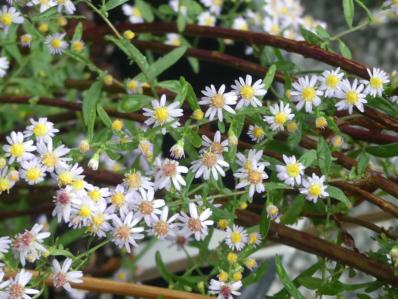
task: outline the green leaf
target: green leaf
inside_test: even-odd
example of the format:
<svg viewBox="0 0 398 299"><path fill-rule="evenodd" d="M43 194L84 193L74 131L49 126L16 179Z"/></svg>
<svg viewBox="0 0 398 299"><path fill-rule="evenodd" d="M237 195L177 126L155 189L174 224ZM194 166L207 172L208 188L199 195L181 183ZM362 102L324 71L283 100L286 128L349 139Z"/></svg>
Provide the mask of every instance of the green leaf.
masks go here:
<svg viewBox="0 0 398 299"><path fill-rule="evenodd" d="M183 13L179 13L177 19L177 28L179 32L183 32L185 30L186 22L185 17L181 14Z"/></svg>
<svg viewBox="0 0 398 299"><path fill-rule="evenodd" d="M127 0L111 0L107 2L106 2L102 9L105 11L108 11L113 9L129 1Z"/></svg>
<svg viewBox="0 0 398 299"><path fill-rule="evenodd" d="M368 17L369 22L372 22L373 21L373 17L372 13L366 6L362 1L363 0L355 0L355 4L356 2L366 13Z"/></svg>
<svg viewBox="0 0 398 299"><path fill-rule="evenodd" d="M146 2L141 0L136 0L136 4L141 13L143 17L146 22L153 22L154 20L154 16L152 11L152 7Z"/></svg>
<svg viewBox="0 0 398 299"><path fill-rule="evenodd" d="M295 197L293 201L289 206L288 210L285 212L281 218L281 223L286 224L292 224L296 222L300 215L303 209L304 205L306 201L305 197L303 195L299 195Z"/></svg>
<svg viewBox="0 0 398 299"><path fill-rule="evenodd" d="M390 116L395 118L398 114L398 109L397 105L396 105L390 101L382 97L377 97L373 98L370 98L368 101L367 105L374 108L379 109L384 112L388 114Z"/></svg>
<svg viewBox="0 0 398 299"><path fill-rule="evenodd" d="M350 201L344 193L343 191L338 188L329 185L328 187L327 185L327 191L330 197L334 198L346 205L348 208L352 207L351 201Z"/></svg>
<svg viewBox="0 0 398 299"><path fill-rule="evenodd" d="M317 151L318 163L320 169L322 173L322 174L327 175L329 171L332 161L331 152L328 145L325 140L324 138L320 137L318 141Z"/></svg>
<svg viewBox="0 0 398 299"><path fill-rule="evenodd" d="M353 24L354 12L355 7L354 6L354 1L352 0L343 0L343 6L344 16L347 23L350 28L351 28Z"/></svg>
<svg viewBox="0 0 398 299"><path fill-rule="evenodd" d="M187 50L187 46L182 46L173 50L164 56L160 58L149 67L148 72L148 76L152 79L153 79L158 76L172 66L179 60L182 58Z"/></svg>
<svg viewBox="0 0 398 299"><path fill-rule="evenodd" d="M96 115L96 108L101 96L102 84L101 80L93 84L88 90L83 93L83 118L88 130L88 136L89 140L92 140Z"/></svg>
<svg viewBox="0 0 398 299"><path fill-rule="evenodd" d="M80 40L82 38L82 34L83 28L82 22L79 22L77 26L75 27L75 31L73 35L72 40Z"/></svg>
<svg viewBox="0 0 398 299"><path fill-rule="evenodd" d="M369 163L369 156L366 152L362 151L357 158L358 158L358 160L356 168L356 174L360 176L363 176Z"/></svg>
<svg viewBox="0 0 398 299"><path fill-rule="evenodd" d="M129 95L122 98L118 106L118 109L123 112L132 112L140 110L142 107L146 106L151 102L152 98L152 97L146 95L138 94L132 94L134 95Z"/></svg>
<svg viewBox="0 0 398 299"><path fill-rule="evenodd" d="M316 32L320 38L321 37L322 39L326 39L330 38L330 35L322 26L318 25L316 27Z"/></svg>
<svg viewBox="0 0 398 299"><path fill-rule="evenodd" d="M266 183L265 184L265 189L267 192L269 191L281 189L285 189L289 187L286 184L277 182L268 182Z"/></svg>
<svg viewBox="0 0 398 299"><path fill-rule="evenodd" d="M166 267L162 260L161 256L159 251L157 251L155 255L155 259L156 263L157 266L161 276L169 283L171 283L173 278L172 274L168 272Z"/></svg>
<svg viewBox="0 0 398 299"><path fill-rule="evenodd" d="M261 278L263 278L267 270L268 270L269 264L269 263L265 261L261 263L261 265L256 268L255 271L252 272L241 280L244 286L258 282Z"/></svg>
<svg viewBox="0 0 398 299"><path fill-rule="evenodd" d="M264 241L266 239L270 228L271 222L271 217L268 217L266 208L266 204L264 204L263 207L262 214L261 212L260 226L259 230L261 235Z"/></svg>
<svg viewBox="0 0 398 299"><path fill-rule="evenodd" d="M265 89L268 89L271 85L274 79L277 68L276 65L273 64L268 70L264 78L263 83L265 87Z"/></svg>
<svg viewBox="0 0 398 299"><path fill-rule="evenodd" d="M338 41L339 47L340 52L345 58L350 59L352 58L352 54L350 49L349 48L343 41L339 39Z"/></svg>
<svg viewBox="0 0 398 299"><path fill-rule="evenodd" d="M305 40L306 41L311 44L318 45L319 45L322 43L322 39L313 32L308 30L301 26L300 29L300 31Z"/></svg>
<svg viewBox="0 0 398 299"><path fill-rule="evenodd" d="M97 111L98 115L105 126L110 127L112 126L112 121L105 110L104 109L99 103L97 106Z"/></svg>
<svg viewBox="0 0 398 299"><path fill-rule="evenodd" d="M388 144L375 146L371 146L366 148L366 152L370 153L372 155L377 157L381 157L388 158L398 156L398 143L391 143L393 144Z"/></svg>
<svg viewBox="0 0 398 299"><path fill-rule="evenodd" d="M68 246L68 245L81 238L84 234L86 230L87 229L84 228L80 229L76 229L68 230L59 238L58 242L64 246Z"/></svg>
<svg viewBox="0 0 398 299"><path fill-rule="evenodd" d="M291 281L282 265L281 261L280 256L277 255L275 258L276 271L280 280L283 284L288 292L293 298L298 299L305 299L305 298L298 290L293 282Z"/></svg>
<svg viewBox="0 0 398 299"><path fill-rule="evenodd" d="M314 161L315 161L317 157L317 153L314 149L307 151L300 157L299 162L300 162L306 167L307 167L311 166Z"/></svg>

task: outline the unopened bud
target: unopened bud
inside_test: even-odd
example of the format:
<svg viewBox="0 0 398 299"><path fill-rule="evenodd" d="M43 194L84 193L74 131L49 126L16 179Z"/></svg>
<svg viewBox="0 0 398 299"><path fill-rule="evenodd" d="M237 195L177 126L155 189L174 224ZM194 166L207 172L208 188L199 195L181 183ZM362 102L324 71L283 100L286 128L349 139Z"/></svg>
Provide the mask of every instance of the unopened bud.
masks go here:
<svg viewBox="0 0 398 299"><path fill-rule="evenodd" d="M6 167L7 163L7 161L4 157L0 157L0 169L4 169L2 168Z"/></svg>
<svg viewBox="0 0 398 299"><path fill-rule="evenodd" d="M117 132L121 131L123 128L123 121L119 120L121 119L117 119L113 121L112 124L112 130L116 131Z"/></svg>
<svg viewBox="0 0 398 299"><path fill-rule="evenodd" d="M201 109L197 109L193 112L192 117L193 119L199 121L203 119L204 115L203 111Z"/></svg>
<svg viewBox="0 0 398 299"><path fill-rule="evenodd" d="M46 33L48 31L49 27L48 23L40 23L38 27L38 30L42 33Z"/></svg>
<svg viewBox="0 0 398 299"><path fill-rule="evenodd" d="M90 145L87 139L83 139L83 141L82 139L79 145L79 149L81 153L84 153L89 151L90 149Z"/></svg>
<svg viewBox="0 0 398 299"><path fill-rule="evenodd" d="M229 131L228 134L228 141L230 145L234 145L234 146L238 144L238 139L236 135L231 131Z"/></svg>
<svg viewBox="0 0 398 299"><path fill-rule="evenodd" d="M135 33L134 32L130 30L127 30L123 32L124 39L125 37L127 40L131 40L135 37Z"/></svg>
<svg viewBox="0 0 398 299"><path fill-rule="evenodd" d="M95 171L98 170L99 165L100 151L99 149L92 157L89 161L88 163L88 167Z"/></svg>
<svg viewBox="0 0 398 299"><path fill-rule="evenodd" d="M106 75L105 77L104 75L103 81L105 85L110 86L113 82L113 77L110 75Z"/></svg>
<svg viewBox="0 0 398 299"><path fill-rule="evenodd" d="M180 159L184 157L185 156L184 149L184 143L183 139L181 139L175 144L171 147L170 152L171 157L172 157L175 159Z"/></svg>
<svg viewBox="0 0 398 299"><path fill-rule="evenodd" d="M62 16L58 18L57 21L58 25L62 27L66 26L68 22L66 18Z"/></svg>
<svg viewBox="0 0 398 299"><path fill-rule="evenodd" d="M328 126L328 122L327 122L326 118L321 116L321 117L316 118L315 124L317 129L323 129Z"/></svg>
<svg viewBox="0 0 398 299"><path fill-rule="evenodd" d="M292 121L287 124L287 128L288 132L293 133L298 129L298 126L296 122Z"/></svg>

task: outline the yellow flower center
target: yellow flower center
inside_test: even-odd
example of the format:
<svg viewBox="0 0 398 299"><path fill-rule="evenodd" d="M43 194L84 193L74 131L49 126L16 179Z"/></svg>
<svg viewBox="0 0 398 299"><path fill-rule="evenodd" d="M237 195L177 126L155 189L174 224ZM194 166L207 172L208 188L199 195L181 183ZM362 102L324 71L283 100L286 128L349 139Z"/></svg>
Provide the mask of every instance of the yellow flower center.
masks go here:
<svg viewBox="0 0 398 299"><path fill-rule="evenodd" d="M141 17L142 15L139 9L137 8L133 8L132 11L132 15L136 17Z"/></svg>
<svg viewBox="0 0 398 299"><path fill-rule="evenodd" d="M10 146L10 154L14 157L18 158L22 156L23 155L25 151L24 146L22 143L16 143Z"/></svg>
<svg viewBox="0 0 398 299"><path fill-rule="evenodd" d="M80 53L84 48L84 43L80 41L73 41L72 44L72 49L77 52Z"/></svg>
<svg viewBox="0 0 398 299"><path fill-rule="evenodd" d="M207 167L210 168L216 165L217 163L217 155L213 153L209 152L207 152L203 154L202 160L202 164Z"/></svg>
<svg viewBox="0 0 398 299"><path fill-rule="evenodd" d="M20 39L22 40L20 41L24 44L28 44L32 41L32 37L30 35L24 34L26 35L22 35Z"/></svg>
<svg viewBox="0 0 398 299"><path fill-rule="evenodd" d="M165 107L159 107L154 110L154 117L158 122L162 123L162 124L166 122L169 116L169 113L167 108Z"/></svg>
<svg viewBox="0 0 398 299"><path fill-rule="evenodd" d="M254 127L253 132L253 136L257 138L259 138L263 137L265 133L264 134L264 130L260 127Z"/></svg>
<svg viewBox="0 0 398 299"><path fill-rule="evenodd" d="M66 171L61 173L58 176L58 180L59 184L64 185L68 185L72 183L72 174L70 172Z"/></svg>
<svg viewBox="0 0 398 299"><path fill-rule="evenodd" d="M249 170L248 173L248 182L249 180L250 184L256 185L254 184L260 184L262 181L262 172L261 172L257 170Z"/></svg>
<svg viewBox="0 0 398 299"><path fill-rule="evenodd" d="M220 94L217 94L212 97L211 102L212 106L214 106L216 108L223 108L225 103L224 96Z"/></svg>
<svg viewBox="0 0 398 299"><path fill-rule="evenodd" d="M251 161L248 160L247 159L243 165L243 168L248 171L250 171L252 169L252 165Z"/></svg>
<svg viewBox="0 0 398 299"><path fill-rule="evenodd" d="M249 269L253 269L256 265L256 261L253 259L248 259L245 264Z"/></svg>
<svg viewBox="0 0 398 299"><path fill-rule="evenodd" d="M92 223L94 226L98 226L102 225L105 221L105 218L103 214L98 214L100 215L96 215L92 217Z"/></svg>
<svg viewBox="0 0 398 299"><path fill-rule="evenodd" d="M98 201L101 199L101 192L97 189L95 189L90 191L89 190L88 195L92 200L97 202Z"/></svg>
<svg viewBox="0 0 398 299"><path fill-rule="evenodd" d="M90 216L91 214L91 210L89 206L87 205L82 205L80 209L79 214L81 217L86 218Z"/></svg>
<svg viewBox="0 0 398 299"><path fill-rule="evenodd" d="M242 86L242 88L240 90L240 94L242 98L246 100L250 100L254 95L255 91L254 91L253 87L252 87L248 85L244 85L246 86Z"/></svg>
<svg viewBox="0 0 398 299"><path fill-rule="evenodd" d="M375 89L378 89L382 88L383 83L381 79L377 77L372 77L369 82L371 87Z"/></svg>
<svg viewBox="0 0 398 299"><path fill-rule="evenodd" d="M273 24L270 29L270 33L273 35L278 35L280 32L280 28L278 24Z"/></svg>
<svg viewBox="0 0 398 299"><path fill-rule="evenodd" d="M393 4L396 5L398 5L398 0L393 0Z"/></svg>
<svg viewBox="0 0 398 299"><path fill-rule="evenodd" d="M337 86L340 82L340 78L336 76L331 74L332 75L329 75L326 79L326 85L331 88L336 88Z"/></svg>
<svg viewBox="0 0 398 299"><path fill-rule="evenodd" d="M51 152L43 154L42 159L42 163L47 167L53 167L57 165L58 160L57 156L53 153L49 153Z"/></svg>
<svg viewBox="0 0 398 299"><path fill-rule="evenodd" d="M204 20L204 25L208 26L212 26L214 22L214 19L210 16L206 16Z"/></svg>
<svg viewBox="0 0 398 299"><path fill-rule="evenodd" d="M306 102L310 102L314 101L316 94L315 89L312 87L307 87L303 88L301 93L302 97Z"/></svg>
<svg viewBox="0 0 398 299"><path fill-rule="evenodd" d="M11 14L9 13L3 13L5 14L1 15L0 20L3 25L7 26L11 25L13 18Z"/></svg>
<svg viewBox="0 0 398 299"><path fill-rule="evenodd" d="M128 80L127 87L130 90L136 90L138 87L138 82L135 80L130 80L129 82Z"/></svg>
<svg viewBox="0 0 398 299"><path fill-rule="evenodd" d="M125 199L125 197L122 192L116 192L112 197L112 203L118 207L119 207L124 203Z"/></svg>
<svg viewBox="0 0 398 299"><path fill-rule="evenodd" d="M276 123L280 125L284 125L286 122L288 118L285 112L279 112L275 115L274 119L275 123Z"/></svg>
<svg viewBox="0 0 398 299"><path fill-rule="evenodd" d="M41 174L41 172L39 168L37 167L32 167L26 171L26 179L29 181L34 181L38 180Z"/></svg>
<svg viewBox="0 0 398 299"><path fill-rule="evenodd" d="M220 7L223 3L223 0L213 0L213 5Z"/></svg>
<svg viewBox="0 0 398 299"><path fill-rule="evenodd" d="M223 146L221 144L217 142L213 142L210 147L210 151L213 153L218 154L222 154L224 150Z"/></svg>
<svg viewBox="0 0 398 299"><path fill-rule="evenodd" d="M315 197L319 197L321 193L322 190L320 185L318 184L314 184L310 186L309 190L308 190L310 195Z"/></svg>
<svg viewBox="0 0 398 299"><path fill-rule="evenodd" d="M38 137L43 137L47 132L48 131L45 125L41 123L40 123L36 125L33 130L34 134Z"/></svg>
<svg viewBox="0 0 398 299"><path fill-rule="evenodd" d="M126 179L127 183L130 188L137 188L141 186L141 177L139 173L132 173L128 175L127 175Z"/></svg>
<svg viewBox="0 0 398 299"><path fill-rule="evenodd" d="M9 190L11 188L11 184L9 180L5 178L0 178L0 192L3 192Z"/></svg>
<svg viewBox="0 0 398 299"><path fill-rule="evenodd" d="M289 177L297 177L300 173L300 168L298 164L296 163L289 163L286 168L287 168L287 173Z"/></svg>
<svg viewBox="0 0 398 299"><path fill-rule="evenodd" d="M228 273L227 273L224 271L223 271L219 273L218 277L220 281L225 282L228 280Z"/></svg>
<svg viewBox="0 0 398 299"><path fill-rule="evenodd" d="M73 189L76 190L81 190L83 189L85 184L84 180L80 179L81 180L74 180L71 185L72 185Z"/></svg>
<svg viewBox="0 0 398 299"><path fill-rule="evenodd" d="M53 38L55 39L52 39L50 44L52 48L57 49L61 48L62 46L62 40L58 38Z"/></svg>
<svg viewBox="0 0 398 299"><path fill-rule="evenodd" d="M358 103L358 99L359 99L357 92L353 91L348 91L346 95L346 100L349 104L354 105Z"/></svg>
<svg viewBox="0 0 398 299"><path fill-rule="evenodd" d="M169 231L169 226L166 222L162 221L158 221L154 226L154 230L156 234L156 235L161 236L167 236L167 235Z"/></svg>
<svg viewBox="0 0 398 299"><path fill-rule="evenodd" d="M255 233L251 233L249 236L249 243L251 244L255 244L258 240L258 235Z"/></svg>
<svg viewBox="0 0 398 299"><path fill-rule="evenodd" d="M238 258L237 254L236 254L232 252L231 252L229 253L228 253L227 257L227 261L231 264L233 264L237 262Z"/></svg>
<svg viewBox="0 0 398 299"><path fill-rule="evenodd" d="M242 241L242 237L240 233L241 232L233 231L231 234L231 242L234 244L240 243Z"/></svg>
<svg viewBox="0 0 398 299"><path fill-rule="evenodd" d="M145 200L146 201L142 201L139 205L138 208L141 213L145 215L151 215L154 210L154 208L152 202Z"/></svg>
<svg viewBox="0 0 398 299"><path fill-rule="evenodd" d="M49 2L49 0L41 0L39 1L41 5L47 5Z"/></svg>

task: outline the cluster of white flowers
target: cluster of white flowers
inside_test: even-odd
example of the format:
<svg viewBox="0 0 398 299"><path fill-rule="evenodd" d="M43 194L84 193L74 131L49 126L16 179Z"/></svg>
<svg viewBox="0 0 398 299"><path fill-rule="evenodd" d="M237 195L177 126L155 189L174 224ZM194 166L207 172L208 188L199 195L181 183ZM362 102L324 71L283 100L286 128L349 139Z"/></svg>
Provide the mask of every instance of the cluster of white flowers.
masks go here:
<svg viewBox="0 0 398 299"><path fill-rule="evenodd" d="M390 82L388 75L383 71L377 68L373 68L373 70L368 69L369 80L361 80L355 79L351 82L346 78L344 78L344 73L338 68L333 71L325 70L320 77L316 75L311 76L300 77L297 81L293 83L291 93L292 99L296 104L297 110L301 110L304 106L306 112L310 113L315 108L322 104L321 97L339 99L335 105L338 110L348 110L351 115L355 107L363 113L364 106L367 102L366 97L368 96L373 97L382 96L386 84Z"/></svg>

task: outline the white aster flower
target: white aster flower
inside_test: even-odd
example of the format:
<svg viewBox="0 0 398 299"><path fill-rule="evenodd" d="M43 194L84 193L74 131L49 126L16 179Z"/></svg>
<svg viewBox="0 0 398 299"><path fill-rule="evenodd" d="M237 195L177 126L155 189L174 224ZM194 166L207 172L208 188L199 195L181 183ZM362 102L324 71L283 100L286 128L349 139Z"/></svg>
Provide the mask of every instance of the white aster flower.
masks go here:
<svg viewBox="0 0 398 299"><path fill-rule="evenodd" d="M344 73L340 70L340 66L338 68L332 71L328 70L324 71L320 77L319 76L320 86L320 90L324 91L324 96L328 98L334 97L336 92L339 88L341 83L344 76Z"/></svg>
<svg viewBox="0 0 398 299"><path fill-rule="evenodd" d="M7 57L0 57L0 78L3 78L6 74L9 67L9 61Z"/></svg>
<svg viewBox="0 0 398 299"><path fill-rule="evenodd" d="M136 212L135 217L139 220L144 219L145 223L149 226L157 219L156 215L162 214L160 208L165 205L165 201L162 199L154 199L154 190L151 189L146 192L141 190L139 194L133 198L132 202L133 208Z"/></svg>
<svg viewBox="0 0 398 299"><path fill-rule="evenodd" d="M200 13L198 17L198 25L205 26L207 26L214 27L216 22L216 17L212 15L209 11L205 11L201 13Z"/></svg>
<svg viewBox="0 0 398 299"><path fill-rule="evenodd" d="M225 86L223 83L217 92L214 84L209 87L205 87L205 90L202 90L202 94L204 95L199 103L199 104L204 105L210 105L205 114L205 117L209 119L209 120L213 120L217 114L217 116L219 121L222 122L223 120L223 110L235 115L235 110L229 106L231 105L235 105L237 100L237 95L233 92L224 93L225 91Z"/></svg>
<svg viewBox="0 0 398 299"><path fill-rule="evenodd" d="M68 43L64 40L65 34L66 33L54 33L54 34L47 36L45 40L45 44L47 45L49 50L52 55L61 55L68 46Z"/></svg>
<svg viewBox="0 0 398 299"><path fill-rule="evenodd" d="M217 15L219 15L221 12L224 0L200 0L203 5L209 9L209 11Z"/></svg>
<svg viewBox="0 0 398 299"><path fill-rule="evenodd" d="M363 83L366 87L364 93L373 97L379 96L383 96L382 95L384 91L384 85L390 82L390 80L388 74L382 70L378 68L373 68L373 70L367 69L367 71L369 75L369 80L362 80L361 83Z"/></svg>
<svg viewBox="0 0 398 299"><path fill-rule="evenodd" d="M76 163L73 165L61 166L57 168L56 167L55 176L56 178L59 186L63 186L70 185L75 181L77 180L81 180L85 177L82 175L84 171L82 167L81 167Z"/></svg>
<svg viewBox="0 0 398 299"><path fill-rule="evenodd" d="M251 139L252 141L257 143L262 141L264 139L265 135L264 129L261 127L257 125L249 125L249 128L247 133Z"/></svg>
<svg viewBox="0 0 398 299"><path fill-rule="evenodd" d="M278 165L276 166L277 174L278 179L282 181L288 185L293 186L296 184L299 185L301 184L302 175L304 174L304 170L305 168L301 163L297 161L296 157L294 156L289 157L285 155L283 155L283 160L285 164L286 165Z"/></svg>
<svg viewBox="0 0 398 299"><path fill-rule="evenodd" d="M131 251L131 245L137 247L138 245L135 240L143 239L145 237L142 233L145 229L142 227L136 227L136 224L141 220L133 216L133 212L129 212L124 218L114 217L113 220L113 229L112 233L113 241L119 248L125 248L128 253L132 252Z"/></svg>
<svg viewBox="0 0 398 299"><path fill-rule="evenodd" d="M267 205L266 210L268 217L269 217L273 220L277 222L279 222L279 219L278 219L280 215L278 207L272 204L268 204L270 205Z"/></svg>
<svg viewBox="0 0 398 299"><path fill-rule="evenodd" d="M188 171L188 168L184 166L179 165L179 162L174 160L168 159L164 159L163 161L159 158L157 158L156 161L158 171L156 172L155 177L155 181L154 183L155 189L162 189L164 188L169 191L172 185L177 191L181 190L181 186L185 186L187 184L181 174L184 173L185 175Z"/></svg>
<svg viewBox="0 0 398 299"><path fill-rule="evenodd" d="M13 131L10 135L6 137L8 144L4 145L3 149L5 152L5 157L10 157L9 162L10 164L15 161L19 162L30 159L34 158L34 154L30 153L36 150L36 146L33 145L33 141L31 140L24 141L23 133Z"/></svg>
<svg viewBox="0 0 398 299"><path fill-rule="evenodd" d="M201 154L200 159L196 160L192 162L191 170L195 173L195 178L198 178L202 176L205 180L209 180L210 175L216 180L218 180L219 175L225 176L225 172L222 167L229 167L229 165L221 156L208 151Z"/></svg>
<svg viewBox="0 0 398 299"><path fill-rule="evenodd" d="M26 5L31 6L41 5L40 6L40 13L42 13L52 7L58 4L56 2L55 0L32 0Z"/></svg>
<svg viewBox="0 0 398 299"><path fill-rule="evenodd" d="M389 99L394 103L398 103L398 96L393 96Z"/></svg>
<svg viewBox="0 0 398 299"><path fill-rule="evenodd" d="M53 146L53 142L50 138L47 143L43 142L38 142L37 147L37 152L39 153L41 162L45 168L49 172L53 172L57 168L65 168L69 165L67 163L72 159L65 156L69 153L70 149L69 149L62 144L54 149Z"/></svg>
<svg viewBox="0 0 398 299"><path fill-rule="evenodd" d="M364 104L368 102L365 98L364 85L360 84L358 86L358 81L356 78L351 85L349 80L345 79L340 85L340 89L336 91L336 98L342 99L335 104L338 110L344 110L348 109L350 115L352 113L355 106L359 111L364 112Z"/></svg>
<svg viewBox="0 0 398 299"><path fill-rule="evenodd" d="M248 241L248 235L245 229L242 227L234 224L232 228L232 229L228 226L226 231L227 235L225 239L225 241L228 246L231 250L241 251L246 245Z"/></svg>
<svg viewBox="0 0 398 299"><path fill-rule="evenodd" d="M241 281L233 282L228 282L230 283L220 281L213 279L211 279L209 287L209 293L217 295L217 299L233 299L233 295L238 296L242 293L239 292L242 286L242 282Z"/></svg>
<svg viewBox="0 0 398 299"><path fill-rule="evenodd" d="M83 283L82 279L83 275L82 271L70 271L72 264L72 259L66 258L61 266L59 262L55 259L53 260L52 265L52 276L53 286L56 288L63 288L69 292L72 288L70 283Z"/></svg>
<svg viewBox="0 0 398 299"><path fill-rule="evenodd" d="M7 166L0 171L0 194L4 193L2 192L6 192L8 193L11 188L15 185L16 180L11 179L10 177L10 173ZM18 180L19 178L19 174L17 170Z"/></svg>
<svg viewBox="0 0 398 299"><path fill-rule="evenodd" d="M134 192L143 190L149 190L153 189L153 184L148 177L141 175L141 173L137 171L133 171L126 174L123 182L125 184L129 191L133 191Z"/></svg>
<svg viewBox="0 0 398 299"><path fill-rule="evenodd" d="M300 188L300 193L304 194L308 200L313 202L316 203L319 198L324 198L330 195L327 193L325 183L324 185L325 180L325 176L320 177L313 173L312 176L307 178L303 180L303 188Z"/></svg>
<svg viewBox="0 0 398 299"><path fill-rule="evenodd" d="M20 38L20 43L22 47L25 47L30 48L32 43L33 38L31 34L26 34L28 33L21 35Z"/></svg>
<svg viewBox="0 0 398 299"><path fill-rule="evenodd" d="M262 103L260 100L267 92L263 83L262 79L257 80L256 82L252 83L252 75L246 75L246 78L239 77L239 80L235 80L235 84L231 86L233 90L240 100L237 104L236 109L241 109L239 108L250 106L257 107L261 107Z"/></svg>
<svg viewBox="0 0 398 299"><path fill-rule="evenodd" d="M239 183L236 185L236 189L240 189L249 186L249 196L252 198L255 192L260 193L264 192L265 188L262 180L269 178L264 169L265 167L264 163L259 165L253 165L248 169L241 168L233 175L239 179Z"/></svg>
<svg viewBox="0 0 398 299"><path fill-rule="evenodd" d="M249 29L248 22L244 18L239 16L234 19L232 26L232 28L238 30L247 31Z"/></svg>
<svg viewBox="0 0 398 299"><path fill-rule="evenodd" d="M93 201L97 203L98 202L102 201L111 195L109 188L102 188L89 184L86 185L87 193L88 197Z"/></svg>
<svg viewBox="0 0 398 299"><path fill-rule="evenodd" d="M313 107L318 107L321 103L320 95L321 97L324 93L316 87L318 79L315 75L311 77L307 76L298 78L298 80L292 84L293 89L291 92L292 98L294 102L298 102L296 106L299 111L305 106L305 112L312 112Z"/></svg>
<svg viewBox="0 0 398 299"><path fill-rule="evenodd" d="M58 13L62 13L63 11L67 12L65 13L71 15L75 12L76 8L74 4L71 0L57 0L57 5L58 5L57 9Z"/></svg>
<svg viewBox="0 0 398 299"><path fill-rule="evenodd" d="M176 102L166 105L166 95L162 95L159 102L158 100L152 100L152 108L154 109L143 108L144 112L143 115L149 117L144 123L149 126L152 125L155 127L160 126L162 127L162 135L166 134L166 130L165 125L169 125L173 128L176 128L180 126L180 124L176 118L183 116L183 110L180 108L178 108L180 104Z"/></svg>
<svg viewBox="0 0 398 299"><path fill-rule="evenodd" d="M261 162L260 160L262 159L263 155L263 150L258 151L254 149L250 149L252 150L249 150L247 156L239 152L237 154L237 163L242 169L247 171L257 167L258 166L265 166L263 167L269 166L269 162Z"/></svg>
<svg viewBox="0 0 398 299"><path fill-rule="evenodd" d="M88 229L91 234L95 235L100 238L106 237L106 233L110 231L112 227L109 222L113 218L115 214L114 207L112 206L107 207L107 203L104 199L95 203L95 209L92 214L90 218L90 222L88 226Z"/></svg>
<svg viewBox="0 0 398 299"><path fill-rule="evenodd" d="M270 126L273 131L283 131L286 123L294 118L294 114L293 114L289 104L284 104L281 100L278 106L278 104L274 104L273 106L270 106L270 111L272 114L272 116L265 116L264 119Z"/></svg>
<svg viewBox="0 0 398 299"><path fill-rule="evenodd" d="M384 2L384 5L391 6L391 10L397 15L398 15L398 1L396 0L388 0Z"/></svg>
<svg viewBox="0 0 398 299"><path fill-rule="evenodd" d="M268 33L272 35L281 35L282 31L283 28L281 28L280 23L278 19L273 17L268 17L264 19L264 23L263 28L264 32Z"/></svg>
<svg viewBox="0 0 398 299"><path fill-rule="evenodd" d="M199 241L204 239L208 233L208 226L213 225L214 221L209 219L212 214L211 210L208 208L199 214L195 203L189 203L189 216L185 212L181 212L180 219L182 223L184 231L190 235L194 235L195 240Z"/></svg>
<svg viewBox="0 0 398 299"><path fill-rule="evenodd" d="M34 185L39 183L43 181L45 176L45 169L38 159L36 158L35 158L31 160L22 161L21 164L21 171L20 169L21 177L30 185Z"/></svg>
<svg viewBox="0 0 398 299"><path fill-rule="evenodd" d="M179 34L173 33L169 33L165 35L167 36L166 37L165 44L178 47L181 45L181 38Z"/></svg>
<svg viewBox="0 0 398 299"><path fill-rule="evenodd" d="M27 285L30 281L32 277L32 273L28 272L26 272L23 268L14 278L10 279L8 285L6 289L7 295L3 298L12 299L32 299L31 295L35 295L40 293L38 290L26 287Z"/></svg>
<svg viewBox="0 0 398 299"><path fill-rule="evenodd" d="M52 213L52 216L57 216L58 223L59 222L63 221L68 222L70 218L72 205L77 203L76 201L74 192L72 192L72 187L68 186L66 188L58 190L57 191L53 201L55 205L54 209Z"/></svg>
<svg viewBox="0 0 398 299"><path fill-rule="evenodd" d="M59 130L55 128L53 123L48 121L46 117L43 118L39 118L39 120L37 121L33 119L30 119L31 125L29 125L26 129L24 133L26 138L27 137L34 136L37 141L41 141L48 142L54 137L55 133L59 132Z"/></svg>
<svg viewBox="0 0 398 299"><path fill-rule="evenodd" d="M42 244L46 238L50 236L50 232L41 232L43 225L35 224L31 230L27 230L23 233L16 235L13 241L12 248L16 256L18 256L22 266L25 266L26 260L27 258L31 262L33 262L39 258L41 254L47 251L47 250Z"/></svg>
<svg viewBox="0 0 398 299"><path fill-rule="evenodd" d="M208 151L218 155L222 155L223 153L228 151L228 138L223 141L221 141L221 133L220 131L216 131L214 135L214 139L212 140L208 137L206 135L202 135L202 144L203 148L199 152L202 153Z"/></svg>
<svg viewBox="0 0 398 299"><path fill-rule="evenodd" d="M91 223L91 219L97 208L98 203L93 202L89 197L77 197L75 201L72 201L72 206L70 218L69 222L69 226L73 227L74 228L79 228L87 226Z"/></svg>
<svg viewBox="0 0 398 299"><path fill-rule="evenodd" d="M138 23L143 23L144 21L142 14L139 8L135 6L127 5L129 4L124 4L122 7L122 9L125 15L129 18L129 22L133 24Z"/></svg>
<svg viewBox="0 0 398 299"><path fill-rule="evenodd" d="M107 199L110 203L116 210L126 214L129 210L129 206L132 202L132 191L127 191L127 187L126 189L123 184L120 184L116 186L116 188L111 192L111 196Z"/></svg>
<svg viewBox="0 0 398 299"><path fill-rule="evenodd" d="M170 7L172 8L174 12L179 13L180 11L182 15L185 16L187 15L187 7L184 5L182 5L183 1L177 0L170 0L169 3Z"/></svg>
<svg viewBox="0 0 398 299"><path fill-rule="evenodd" d="M177 225L176 223L172 223L180 216L176 214L168 218L169 208L166 206L164 206L161 212L160 217L155 220L152 224L151 233L158 238L162 240L169 237L174 235L175 229Z"/></svg>
<svg viewBox="0 0 398 299"><path fill-rule="evenodd" d="M1 10L0 11L0 28L3 28L6 33L12 24L21 24L24 22L24 18L21 15L16 9L17 8L11 7L3 6Z"/></svg>
<svg viewBox="0 0 398 299"><path fill-rule="evenodd" d="M143 88L144 84L138 80L132 79L130 79L125 82L126 89L128 94L140 94L143 92Z"/></svg>

